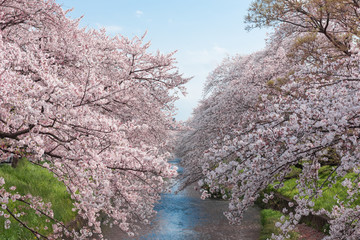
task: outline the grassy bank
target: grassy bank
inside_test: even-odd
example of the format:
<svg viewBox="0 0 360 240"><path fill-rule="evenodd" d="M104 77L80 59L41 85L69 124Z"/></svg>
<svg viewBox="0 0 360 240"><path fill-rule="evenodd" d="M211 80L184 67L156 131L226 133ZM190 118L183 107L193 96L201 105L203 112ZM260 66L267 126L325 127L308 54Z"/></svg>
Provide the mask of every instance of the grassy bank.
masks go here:
<svg viewBox="0 0 360 240"><path fill-rule="evenodd" d="M334 185L331 182L331 178L328 179L328 176L334 171L335 167L333 166L324 166L319 169L319 179L316 185L320 186L323 185L322 192L322 196L314 200L314 210L324 209L330 211L332 210L333 206L338 205L337 201L335 196L339 198L343 202L349 202L348 196L347 189L343 187L341 183L347 178L354 182L355 179L358 178L358 174L354 173L348 173L343 177L339 177ZM271 186L269 187L270 191L278 192L282 195L291 199L299 192L297 188L297 181L298 179L295 173L292 178L290 178L284 182L284 186L277 190ZM353 206L355 206L360 204L359 198L350 204ZM293 172L298 173L302 170L294 167ZM332 173L332 177L336 177L336 173Z"/></svg>
<svg viewBox="0 0 360 240"><path fill-rule="evenodd" d="M51 202L54 214L54 218L58 219L66 224L75 219L76 213L72 211L73 206L71 198L64 185L55 178L52 173L41 167L32 164L23 158L15 169L8 165L0 165L0 176L6 180L5 189L9 190L10 186L17 186L15 191L22 195L30 194L33 196L40 196L45 203ZM40 217L31 209L19 202L10 202L8 206L10 210L16 208L21 210L27 214L19 218L22 220L29 226L34 228L42 234L47 235L52 234L52 222L45 222L45 217ZM10 229L4 229L4 218L0 216L0 239L13 240L24 239L34 239L35 236L13 219L11 219L11 225Z"/></svg>
<svg viewBox="0 0 360 240"><path fill-rule="evenodd" d="M349 202L347 188L342 187L342 183L346 178L353 182L359 176L356 173L350 172L343 177L338 177L336 183L332 183L332 179L336 177L335 166L324 166L319 169L319 178L317 182L318 187L322 186L322 196L318 198L314 199L314 209L317 210L324 209L330 211L332 210L333 206L338 205L337 198L342 202ZM293 167L293 171L289 175L282 188L278 189L273 188L273 185L268 187L265 192L275 192L283 196L288 199L293 199L299 192L297 185L298 176L301 172L301 169ZM262 225L263 227L261 240L271 237L271 233L277 233L279 230L275 226L275 224L283 214L280 212L269 209L264 209L261 213ZM323 232L328 232L328 224L323 224L319 229L319 226L315 226L318 222L312 222L307 219L303 222ZM360 205L360 198L358 198L354 201L349 203L353 206ZM275 198L274 200L275 205L279 204ZM291 238L292 239L296 239L296 235ZM265 204L260 203L261 207Z"/></svg>
<svg viewBox="0 0 360 240"><path fill-rule="evenodd" d="M280 218L284 215L281 212L270 209L264 209L262 210L261 211L261 223L262 227L260 239L261 240L271 239L272 234L280 234L281 231L275 226L276 222L280 222ZM295 240L299 239L299 234L296 232L292 232L291 231L289 240Z"/></svg>

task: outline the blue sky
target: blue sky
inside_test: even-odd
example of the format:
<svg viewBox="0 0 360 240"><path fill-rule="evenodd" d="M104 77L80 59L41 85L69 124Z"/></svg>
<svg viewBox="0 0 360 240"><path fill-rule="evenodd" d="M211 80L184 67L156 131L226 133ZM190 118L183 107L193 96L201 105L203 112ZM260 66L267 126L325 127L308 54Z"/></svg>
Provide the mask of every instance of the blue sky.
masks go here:
<svg viewBox="0 0 360 240"><path fill-rule="evenodd" d="M244 17L252 0L101 0L56 0L64 9L75 8L69 16L75 18L84 15L80 25L92 28L97 28L105 27L110 35L120 34L128 37L141 36L147 31L146 40L152 43L151 50L159 50L165 53L177 50L176 57L180 71L187 77L195 77L186 85L188 94L176 103L178 109L176 119L185 121L191 114L192 110L202 96L202 88L208 74L228 55L247 54L262 49L265 45L266 33L269 29L253 30L249 32L245 30Z"/></svg>

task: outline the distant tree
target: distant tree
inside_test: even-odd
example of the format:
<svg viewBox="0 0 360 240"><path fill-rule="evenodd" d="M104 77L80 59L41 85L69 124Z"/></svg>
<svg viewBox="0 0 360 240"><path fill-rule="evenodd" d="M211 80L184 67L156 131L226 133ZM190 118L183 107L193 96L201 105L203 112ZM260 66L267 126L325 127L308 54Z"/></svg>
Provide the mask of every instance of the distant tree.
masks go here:
<svg viewBox="0 0 360 240"><path fill-rule="evenodd" d="M165 55L160 53L152 54L148 51L149 43L143 43L143 38L135 38L131 40L121 36L110 38L104 30L88 30L79 28L78 21L70 20L60 6L53 1L35 0L5 0L0 3L0 159L5 159L9 156L25 157L54 173L57 178L64 183L75 202L75 209L88 223L79 233L69 232L63 224L54 219L51 209L33 196L22 196L4 188L4 179L0 175L0 202L2 206L0 217L7 218L5 228L10 227L11 223L19 222L36 236L46 237L30 223L23 223L21 216L13 213L19 212L9 206L10 200L26 202L35 210L46 216L54 224L55 238L63 234L70 235L74 238L88 238L94 233L101 233L99 215L105 214L124 231L134 235L138 223L146 223L154 213L153 206L159 200L164 184L163 178L173 177L176 173L167 162L168 153L170 149L173 106L177 93L185 91L182 86L188 79L182 77L174 66L175 60L172 53Z"/></svg>

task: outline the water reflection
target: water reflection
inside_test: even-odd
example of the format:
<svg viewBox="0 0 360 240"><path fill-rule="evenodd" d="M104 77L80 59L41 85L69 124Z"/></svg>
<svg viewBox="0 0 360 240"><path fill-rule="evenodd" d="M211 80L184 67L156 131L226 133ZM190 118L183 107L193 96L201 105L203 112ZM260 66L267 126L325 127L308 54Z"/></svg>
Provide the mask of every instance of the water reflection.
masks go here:
<svg viewBox="0 0 360 240"><path fill-rule="evenodd" d="M110 240L121 239L137 239L146 240L155 239L159 240L206 239L213 240L224 239L243 239L245 240L258 239L260 230L259 223L259 210L256 208L250 209L245 215L243 224L240 226L229 225L227 220L222 214L227 208L227 202L219 200L201 200L198 193L191 186L175 195L174 191L179 187L175 184L171 193L164 193L160 202L155 208L158 213L152 222L150 226L145 226L140 233L140 236L135 238L129 238L118 229L114 228L110 229L104 229L105 237ZM171 163L178 166L179 160L170 161ZM181 174L182 170L180 166L177 171Z"/></svg>

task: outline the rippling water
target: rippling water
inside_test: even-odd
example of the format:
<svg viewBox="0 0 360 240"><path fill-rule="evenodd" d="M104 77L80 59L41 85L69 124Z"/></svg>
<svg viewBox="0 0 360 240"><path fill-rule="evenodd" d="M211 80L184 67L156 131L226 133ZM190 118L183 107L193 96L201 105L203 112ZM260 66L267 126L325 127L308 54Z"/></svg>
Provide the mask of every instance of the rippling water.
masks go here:
<svg viewBox="0 0 360 240"><path fill-rule="evenodd" d="M141 231L139 236L134 238L130 238L125 234L121 232L118 228L104 228L105 236L108 240L127 239L137 239L146 240L150 239L163 240L201 239L216 240L226 239L247 240L258 239L260 230L260 217L258 208L252 208L245 214L243 223L239 226L229 224L223 213L227 208L228 202L220 200L201 200L199 193L195 191L191 186L177 194L171 193L164 193L160 202L155 208L158 213L152 222L150 226L145 226ZM175 160L170 162L175 165L178 165L179 161ZM177 186L176 183L172 190L176 190ZM181 173L182 169L179 167L178 172Z"/></svg>

